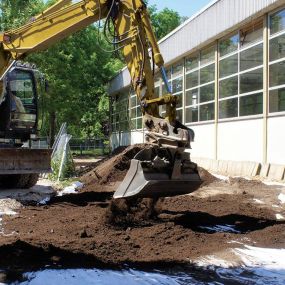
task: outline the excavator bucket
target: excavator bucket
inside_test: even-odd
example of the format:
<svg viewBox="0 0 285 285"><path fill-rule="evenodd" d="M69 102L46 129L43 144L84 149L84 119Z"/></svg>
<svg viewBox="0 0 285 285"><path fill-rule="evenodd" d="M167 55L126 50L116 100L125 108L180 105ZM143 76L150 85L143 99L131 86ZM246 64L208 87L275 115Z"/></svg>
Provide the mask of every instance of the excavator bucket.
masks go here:
<svg viewBox="0 0 285 285"><path fill-rule="evenodd" d="M130 168L125 178L117 190L114 195L114 199L135 197L146 198L152 198L167 197L191 193L199 188L202 182L197 170L197 165L190 161L190 154L185 152L179 153L179 151L170 149L164 149L156 147L152 147L152 148L141 150L131 162Z"/></svg>

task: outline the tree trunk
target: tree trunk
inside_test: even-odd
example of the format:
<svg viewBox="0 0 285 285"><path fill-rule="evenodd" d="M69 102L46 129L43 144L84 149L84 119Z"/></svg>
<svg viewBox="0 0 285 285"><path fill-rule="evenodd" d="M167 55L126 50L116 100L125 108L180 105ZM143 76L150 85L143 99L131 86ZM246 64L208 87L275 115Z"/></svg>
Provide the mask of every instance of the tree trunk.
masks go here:
<svg viewBox="0 0 285 285"><path fill-rule="evenodd" d="M55 138L55 134L56 122L56 113L53 111L51 111L50 114L50 135L49 133L50 139L50 145L53 146Z"/></svg>

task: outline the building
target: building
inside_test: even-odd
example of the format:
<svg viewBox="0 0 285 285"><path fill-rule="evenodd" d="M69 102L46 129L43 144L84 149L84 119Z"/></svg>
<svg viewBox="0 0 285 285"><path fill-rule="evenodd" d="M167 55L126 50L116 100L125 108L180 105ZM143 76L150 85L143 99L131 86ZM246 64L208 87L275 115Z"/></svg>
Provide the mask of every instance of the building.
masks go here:
<svg viewBox="0 0 285 285"><path fill-rule="evenodd" d="M160 47L165 60L168 73L174 95L178 96L180 100L178 114L181 121L195 131L196 139L192 146L192 156L208 158L216 160L249 161L264 163L285 164L285 0L216 0L160 41ZM135 96L130 91L130 76L127 69L123 69L111 82L110 91L113 99L112 108L112 146L126 145L143 142L144 136L141 113ZM164 88L161 78L157 76L155 85L157 94L161 95Z"/></svg>

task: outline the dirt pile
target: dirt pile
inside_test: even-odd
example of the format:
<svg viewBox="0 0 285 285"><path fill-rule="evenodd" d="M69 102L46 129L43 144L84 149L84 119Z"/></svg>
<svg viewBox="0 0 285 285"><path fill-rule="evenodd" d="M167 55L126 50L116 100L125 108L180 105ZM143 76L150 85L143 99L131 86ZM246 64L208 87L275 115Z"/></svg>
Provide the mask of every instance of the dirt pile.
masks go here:
<svg viewBox="0 0 285 285"><path fill-rule="evenodd" d="M203 181L202 186L205 186L215 182L217 182L221 180L219 179L214 176L209 172L205 169L201 167L198 167L198 172L202 181Z"/></svg>
<svg viewBox="0 0 285 285"><path fill-rule="evenodd" d="M105 159L96 165L96 167L81 177L81 181L87 186L94 184L98 184L102 185L123 180L130 166L131 161L138 152L148 146L143 144L137 144L139 145L134 145L127 148L120 152L121 149L115 151L115 152L111 158Z"/></svg>
<svg viewBox="0 0 285 285"><path fill-rule="evenodd" d="M133 159L138 152L151 146L144 144L139 144L127 147L121 147L115 150L111 157L103 160L94 164L92 169L89 168L89 171L81 176L81 180L85 185L85 191L94 189L98 190L98 185L104 185L120 181L122 181L130 167L131 159ZM203 182L203 186L210 184L219 180L211 174L206 170L200 167L198 167L199 174Z"/></svg>
<svg viewBox="0 0 285 285"><path fill-rule="evenodd" d="M112 196L117 187L116 183L121 181L129 167L130 160L145 145L139 145L124 150L98 165L81 179L90 184L84 192L52 198L48 204L43 206L27 206L19 210L19 214L11 217L3 216L2 224L3 232L0 236L0 268L13 267L31 269L35 266L68 266L93 267L101 264L116 265L127 264L131 265L170 264L176 263L189 264L189 260L195 260L206 255L213 255L218 251L228 252L231 247L240 246L244 243L255 246L262 246L280 248L285 246L285 222L277 220L276 211L285 216L285 210L275 197L281 193L273 186L268 186L252 181L232 179L228 182L219 180L200 167L199 172L205 184L198 190L190 195L162 199L158 201L147 199L113 202ZM254 198L261 199L264 204L254 203ZM275 203L278 208L271 208Z"/></svg>

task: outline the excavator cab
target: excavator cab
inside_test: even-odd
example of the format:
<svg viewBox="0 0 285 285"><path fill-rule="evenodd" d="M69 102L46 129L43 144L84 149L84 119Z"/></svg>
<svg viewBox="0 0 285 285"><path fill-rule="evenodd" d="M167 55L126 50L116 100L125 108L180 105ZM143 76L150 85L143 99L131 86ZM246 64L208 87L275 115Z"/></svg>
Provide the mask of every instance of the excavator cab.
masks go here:
<svg viewBox="0 0 285 285"><path fill-rule="evenodd" d="M4 87L0 101L0 137L7 139L11 138L25 141L29 139L31 134L36 133L37 129L38 101L37 83L35 74L37 70L29 66L17 63L16 65L11 68L4 78Z"/></svg>

